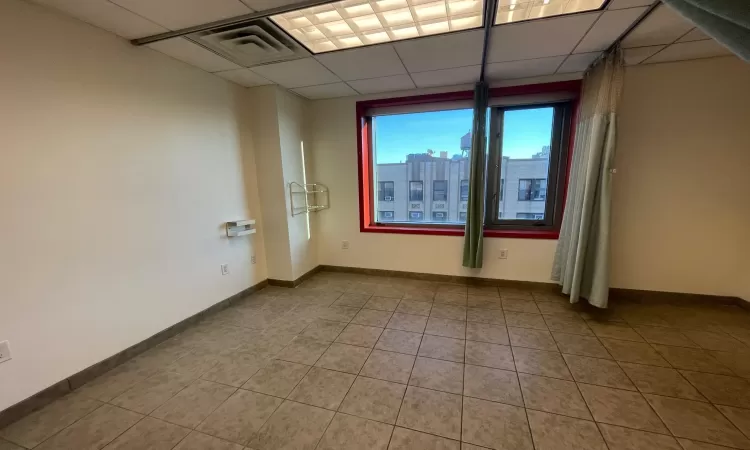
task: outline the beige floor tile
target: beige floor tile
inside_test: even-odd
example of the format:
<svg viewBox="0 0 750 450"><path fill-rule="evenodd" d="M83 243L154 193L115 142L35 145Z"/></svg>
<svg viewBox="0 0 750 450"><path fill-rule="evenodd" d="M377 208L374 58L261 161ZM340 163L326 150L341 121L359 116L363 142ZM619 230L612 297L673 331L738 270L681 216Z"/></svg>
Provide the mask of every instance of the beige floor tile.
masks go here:
<svg viewBox="0 0 750 450"><path fill-rule="evenodd" d="M502 301L502 307L505 312L509 311L525 313L540 314L540 311L536 304L533 300L527 300L504 298Z"/></svg>
<svg viewBox="0 0 750 450"><path fill-rule="evenodd" d="M132 361L130 361L115 368L84 385L78 392L88 397L96 399L107 403L117 396L156 373L158 371L156 368L149 366L144 367Z"/></svg>
<svg viewBox="0 0 750 450"><path fill-rule="evenodd" d="M78 393L72 393L19 420L0 431L0 437L28 448L32 448L45 440L101 406L101 402L87 397Z"/></svg>
<svg viewBox="0 0 750 450"><path fill-rule="evenodd" d="M469 307L467 310L467 320L471 322L487 323L492 324L501 325L505 325L505 317L503 311L500 309L493 309L475 308Z"/></svg>
<svg viewBox="0 0 750 450"><path fill-rule="evenodd" d="M105 404L44 442L34 449L47 450L90 450L102 448L138 422L143 416L131 411Z"/></svg>
<svg viewBox="0 0 750 450"><path fill-rule="evenodd" d="M422 334L389 329L385 329L375 346L375 349L380 350L416 355L419 349L422 338Z"/></svg>
<svg viewBox="0 0 750 450"><path fill-rule="evenodd" d="M371 350L368 348L344 344L333 343L320 358L314 366L334 370L355 374L359 372L370 354Z"/></svg>
<svg viewBox="0 0 750 450"><path fill-rule="evenodd" d="M508 346L483 342L466 341L466 363L475 365L495 368L509 370L515 370L511 348Z"/></svg>
<svg viewBox="0 0 750 450"><path fill-rule="evenodd" d="M464 284L452 283L439 283L436 288L436 292L441 293L454 293L467 294L468 290L468 286Z"/></svg>
<svg viewBox="0 0 750 450"><path fill-rule="evenodd" d="M659 418L651 409L648 404L640 393L584 384L578 383L579 388L595 420L600 422L653 432L666 433L666 429Z"/></svg>
<svg viewBox="0 0 750 450"><path fill-rule="evenodd" d="M441 292L438 291L434 298L434 302L437 307L437 304L449 304L453 305L466 306L467 302L467 294L463 293L459 293Z"/></svg>
<svg viewBox="0 0 750 450"><path fill-rule="evenodd" d="M139 422L104 448L104 450L170 450L179 442L190 433L189 429L175 425L150 417L145 417Z"/></svg>
<svg viewBox="0 0 750 450"><path fill-rule="evenodd" d="M353 307L360 308L365 305L371 296L367 294L344 293L339 299L334 302L332 306L348 306Z"/></svg>
<svg viewBox="0 0 750 450"><path fill-rule="evenodd" d="M540 314L534 314L509 311L504 311L506 323L508 327L516 327L537 329L544 330L549 330L542 315Z"/></svg>
<svg viewBox="0 0 750 450"><path fill-rule="evenodd" d="M229 354L220 358L218 363L206 372L200 376L202 379L232 386L240 387L261 368L268 364L269 360L243 350L236 350Z"/></svg>
<svg viewBox="0 0 750 450"><path fill-rule="evenodd" d="M620 363L621 367L641 392L688 399L706 401L693 386L685 380L681 374L674 369L627 363Z"/></svg>
<svg viewBox="0 0 750 450"><path fill-rule="evenodd" d="M201 423L197 430L210 435L241 444L247 443L273 413L282 403L283 399L240 389L236 392Z"/></svg>
<svg viewBox="0 0 750 450"><path fill-rule="evenodd" d="M345 306L337 307L331 306L333 307L324 308L317 312L317 318L330 321L349 322L358 312L360 308L354 307L349 307Z"/></svg>
<svg viewBox="0 0 750 450"><path fill-rule="evenodd" d="M406 386L401 384L364 377L358 377L346 396L339 411L352 415L391 424L395 423L404 394Z"/></svg>
<svg viewBox="0 0 750 450"><path fill-rule="evenodd" d="M626 428L605 424L599 424L599 428L601 433L609 447L610 450L682 450L680 446L674 438L670 436Z"/></svg>
<svg viewBox="0 0 750 450"><path fill-rule="evenodd" d="M199 377L217 364L220 354L216 352L203 350L195 350L194 352L183 357L177 360L170 365L166 367L166 371L178 373L191 377L194 379ZM225 353L230 353L232 349L227 349Z"/></svg>
<svg viewBox="0 0 750 450"><path fill-rule="evenodd" d="M717 408L747 437L750 438L750 410L736 407L718 405Z"/></svg>
<svg viewBox="0 0 750 450"><path fill-rule="evenodd" d="M724 351L736 351L740 347L745 347L741 342L727 334L707 331L685 330L683 333L691 340L697 344L702 348L707 350Z"/></svg>
<svg viewBox="0 0 750 450"><path fill-rule="evenodd" d="M510 345L507 328L505 326L488 324L486 323L468 322L466 325L466 339L468 340L506 345Z"/></svg>
<svg viewBox="0 0 750 450"><path fill-rule="evenodd" d="M282 350L276 356L277 359L308 365L313 365L324 352L326 351L330 344L329 342L319 341L312 339L298 336Z"/></svg>
<svg viewBox="0 0 750 450"><path fill-rule="evenodd" d="M173 449L176 450L244 450L241 445L223 440L218 438L194 431L193 431Z"/></svg>
<svg viewBox="0 0 750 450"><path fill-rule="evenodd" d="M460 445L459 441L452 440L395 426L388 450L460 450Z"/></svg>
<svg viewBox="0 0 750 450"><path fill-rule="evenodd" d="M309 370L311 366L279 360L274 360L267 366L261 369L243 385L243 389L247 389L258 392L283 398L287 397L298 383L302 380Z"/></svg>
<svg viewBox="0 0 750 450"><path fill-rule="evenodd" d="M157 374L138 384L114 399L111 403L129 410L138 412L144 414L148 414L163 404L187 386L194 380L194 376L169 372L163 372Z"/></svg>
<svg viewBox="0 0 750 450"><path fill-rule="evenodd" d="M287 400L279 407L250 442L248 447L263 450L308 449L313 449L317 444L334 416L334 412L294 402Z"/></svg>
<svg viewBox="0 0 750 450"><path fill-rule="evenodd" d="M410 385L458 394L463 393L463 380L464 364L428 358L418 357L414 365L409 382Z"/></svg>
<svg viewBox="0 0 750 450"><path fill-rule="evenodd" d="M750 448L750 441L745 437L714 407L707 403L646 394L646 398L670 430L675 436L733 447L746 449Z"/></svg>
<svg viewBox="0 0 750 450"><path fill-rule="evenodd" d="M404 354L377 350L373 350L361 371L360 375L372 378L407 384L415 361L415 356Z"/></svg>
<svg viewBox="0 0 750 450"><path fill-rule="evenodd" d="M396 310L397 313L406 314L420 315L425 316L429 316L431 309L433 305L431 300L431 298L429 302L422 301L418 301L402 300L399 304Z"/></svg>
<svg viewBox="0 0 750 450"><path fill-rule="evenodd" d="M580 318L576 306L567 301L563 302L557 301L535 301L540 312L545 315L553 315L573 318L576 319Z"/></svg>
<svg viewBox="0 0 750 450"><path fill-rule="evenodd" d="M713 373L730 375L733 373L718 361L705 350L659 345L654 345L654 348L675 368L679 369Z"/></svg>
<svg viewBox="0 0 750 450"><path fill-rule="evenodd" d="M678 439L679 443L682 445L682 449L687 450L732 450L728 447L715 445L702 442L695 441L684 439Z"/></svg>
<svg viewBox="0 0 750 450"><path fill-rule="evenodd" d="M524 328L508 327L508 332L510 336L510 341L512 346L516 346L544 350L557 351L558 349L556 344L549 331Z"/></svg>
<svg viewBox="0 0 750 450"><path fill-rule="evenodd" d="M590 321L588 324L596 336L600 338L604 338L640 342L645 342L644 339L629 326L621 323L605 322L598 322Z"/></svg>
<svg viewBox="0 0 750 450"><path fill-rule="evenodd" d="M7 441L0 439L0 450L24 450L23 448Z"/></svg>
<svg viewBox="0 0 750 450"><path fill-rule="evenodd" d="M350 323L338 337L335 342L372 348L377 342L383 330L382 328L360 325Z"/></svg>
<svg viewBox="0 0 750 450"><path fill-rule="evenodd" d="M464 397L463 407L464 406L462 426L462 441L481 446L498 450L532 450L533 447L525 410L519 407L472 398Z"/></svg>
<svg viewBox="0 0 750 450"><path fill-rule="evenodd" d="M517 347L512 347L516 370L520 373L525 373L563 379L572 381L573 379L560 353Z"/></svg>
<svg viewBox="0 0 750 450"><path fill-rule="evenodd" d="M352 320L351 323L355 324L372 326L377 327L384 328L390 319L393 313L389 311L384 311L369 309L361 309L358 313Z"/></svg>
<svg viewBox="0 0 750 450"><path fill-rule="evenodd" d="M334 410L338 408L356 377L355 375L315 367L314 366L291 393L288 398L291 400L313 406Z"/></svg>
<svg viewBox="0 0 750 450"><path fill-rule="evenodd" d="M593 420L575 382L520 373L518 374L526 408L584 419Z"/></svg>
<svg viewBox="0 0 750 450"><path fill-rule="evenodd" d="M465 306L457 305L445 304L441 304L435 303L432 308L430 312L430 318L439 318L456 320L461 321L466 321L467 308Z"/></svg>
<svg viewBox="0 0 750 450"><path fill-rule="evenodd" d="M612 339L600 338L600 340L605 347L615 360L619 361L665 367L669 367L669 364L649 344L636 342L617 340Z"/></svg>
<svg viewBox="0 0 750 450"><path fill-rule="evenodd" d="M616 362L609 360L572 355L563 355L568 367L576 381L586 383L628 390L636 390L634 385Z"/></svg>
<svg viewBox="0 0 750 450"><path fill-rule="evenodd" d="M594 357L605 359L613 359L595 336L586 336L557 332L551 332L554 338L560 351L565 354Z"/></svg>
<svg viewBox="0 0 750 450"><path fill-rule="evenodd" d="M729 352L709 351L710 355L723 365L730 369L735 374L744 378L750 378L750 351L739 351Z"/></svg>
<svg viewBox="0 0 750 450"><path fill-rule="evenodd" d="M499 292L497 286L476 286L468 285L468 294L472 295L485 296L499 298Z"/></svg>
<svg viewBox="0 0 750 450"><path fill-rule="evenodd" d="M478 308L502 311L502 302L500 298L484 296L468 295L466 305L470 308Z"/></svg>
<svg viewBox="0 0 750 450"><path fill-rule="evenodd" d="M190 428L194 428L235 392L236 388L204 380L197 380L151 413L152 416L175 424Z"/></svg>
<svg viewBox="0 0 750 450"><path fill-rule="evenodd" d="M550 315L544 315L543 317L548 329L554 332L558 332L581 335L588 336L594 336L593 332L588 325L583 319Z"/></svg>
<svg viewBox="0 0 750 450"><path fill-rule="evenodd" d="M391 312L395 311L401 299L395 298L382 297L372 296L368 301L363 307L369 309L385 311Z"/></svg>
<svg viewBox="0 0 750 450"><path fill-rule="evenodd" d="M387 449L393 428L392 426L361 418L339 413L337 413L315 450L339 450L362 449L383 450Z"/></svg>
<svg viewBox="0 0 750 450"><path fill-rule="evenodd" d="M583 420L535 411L528 410L528 418L535 450L608 450L606 445L595 423L591 421Z"/></svg>
<svg viewBox="0 0 750 450"><path fill-rule="evenodd" d="M405 292L403 288L395 285L387 284L383 284L379 283L376 287L374 292L374 296L379 297L398 299L402 298Z"/></svg>
<svg viewBox="0 0 750 450"><path fill-rule="evenodd" d="M461 396L453 394L409 386L404 398L396 425L452 439L460 439L462 411Z"/></svg>
<svg viewBox="0 0 750 450"><path fill-rule="evenodd" d="M730 376L706 373L686 371L681 371L682 375L704 396L713 403L744 408L750 408L750 382L742 378Z"/></svg>
<svg viewBox="0 0 750 450"><path fill-rule="evenodd" d="M430 290L413 290L409 291L406 291L401 301L415 301L432 303L434 299L435 292Z"/></svg>
<svg viewBox="0 0 750 450"><path fill-rule="evenodd" d="M464 388L463 395L503 403L519 406L524 406L517 374L513 371L470 365L465 365L464 380Z"/></svg>
<svg viewBox="0 0 750 450"><path fill-rule="evenodd" d="M446 337L428 335L424 335L421 342L418 355L420 356L457 362L464 362L464 357L465 341Z"/></svg>
<svg viewBox="0 0 750 450"><path fill-rule="evenodd" d="M466 323L465 321L434 317L430 317L424 330L425 334L448 337L458 339L464 339L466 331Z"/></svg>
<svg viewBox="0 0 750 450"><path fill-rule="evenodd" d="M684 335L684 334L677 330L660 327L638 326L634 328L647 342L654 344L660 344L672 346L692 347L696 347L698 346Z"/></svg>
<svg viewBox="0 0 750 450"><path fill-rule="evenodd" d="M386 328L419 333L423 333L427 322L427 316L415 315L410 314L394 313Z"/></svg>

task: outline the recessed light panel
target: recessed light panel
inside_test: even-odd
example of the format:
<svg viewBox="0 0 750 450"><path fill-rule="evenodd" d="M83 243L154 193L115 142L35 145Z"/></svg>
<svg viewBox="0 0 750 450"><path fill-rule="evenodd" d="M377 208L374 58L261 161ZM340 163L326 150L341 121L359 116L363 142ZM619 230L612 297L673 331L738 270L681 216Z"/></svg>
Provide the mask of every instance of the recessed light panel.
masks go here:
<svg viewBox="0 0 750 450"><path fill-rule="evenodd" d="M481 27L483 23L484 0L346 0L272 16L272 20L314 53L320 53L349 48L439 34Z"/></svg>
<svg viewBox="0 0 750 450"><path fill-rule="evenodd" d="M574 13L596 10L600 9L607 0L499 0L497 12L495 20L495 25L543 18Z"/></svg>

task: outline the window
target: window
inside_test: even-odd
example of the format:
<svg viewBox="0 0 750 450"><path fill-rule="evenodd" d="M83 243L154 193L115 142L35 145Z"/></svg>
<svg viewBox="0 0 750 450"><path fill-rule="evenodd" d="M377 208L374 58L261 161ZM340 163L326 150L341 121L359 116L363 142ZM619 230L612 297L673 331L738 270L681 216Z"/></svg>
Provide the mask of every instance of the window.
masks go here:
<svg viewBox="0 0 750 450"><path fill-rule="evenodd" d="M546 198L546 179L519 179L518 201L544 201Z"/></svg>
<svg viewBox="0 0 750 450"><path fill-rule="evenodd" d="M463 235L467 213L467 202L472 180L466 176L471 152L473 112L471 91L462 91L421 96L361 101L357 103L359 142L360 215L361 231L368 232L453 235ZM546 84L496 88L491 90L487 124L488 134L486 155L484 236L505 237L557 238L560 228L568 169L571 123L580 89L581 81L566 81ZM384 217L381 209L396 213ZM398 201L394 201L396 189L399 193Z"/></svg>
<svg viewBox="0 0 750 450"><path fill-rule="evenodd" d="M378 216L379 216L379 220L384 221L393 221L395 217L394 212L395 211L379 211Z"/></svg>
<svg viewBox="0 0 750 450"><path fill-rule="evenodd" d="M448 212L436 211L432 213L432 217L433 221L439 222L443 222L447 221L448 217Z"/></svg>
<svg viewBox="0 0 750 450"><path fill-rule="evenodd" d="M416 201L420 202L423 201L423 181L409 181L409 201Z"/></svg>
<svg viewBox="0 0 750 450"><path fill-rule="evenodd" d="M380 201L394 201L394 182L390 181L384 182L379 182L378 196Z"/></svg>
<svg viewBox="0 0 750 450"><path fill-rule="evenodd" d="M469 185L468 180L461 180L460 185L460 201L468 201L469 195Z"/></svg>
<svg viewBox="0 0 750 450"><path fill-rule="evenodd" d="M442 201L447 201L447 190L448 182L445 180L434 180L433 183L433 196L432 198L433 202Z"/></svg>

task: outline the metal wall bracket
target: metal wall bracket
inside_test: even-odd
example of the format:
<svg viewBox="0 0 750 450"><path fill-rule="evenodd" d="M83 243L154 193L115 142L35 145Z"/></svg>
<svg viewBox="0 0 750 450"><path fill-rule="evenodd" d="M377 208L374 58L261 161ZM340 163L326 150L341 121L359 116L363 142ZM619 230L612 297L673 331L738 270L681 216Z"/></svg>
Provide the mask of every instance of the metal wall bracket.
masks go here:
<svg viewBox="0 0 750 450"><path fill-rule="evenodd" d="M226 233L228 237L236 237L243 236L256 233L255 224L255 220L244 220L240 221L234 221L226 223Z"/></svg>
<svg viewBox="0 0 750 450"><path fill-rule="evenodd" d="M289 187L291 210L292 216L303 214L307 214L311 212L316 212L330 208L329 195L329 191L328 187L320 183L315 183L301 184L294 182L290 182Z"/></svg>

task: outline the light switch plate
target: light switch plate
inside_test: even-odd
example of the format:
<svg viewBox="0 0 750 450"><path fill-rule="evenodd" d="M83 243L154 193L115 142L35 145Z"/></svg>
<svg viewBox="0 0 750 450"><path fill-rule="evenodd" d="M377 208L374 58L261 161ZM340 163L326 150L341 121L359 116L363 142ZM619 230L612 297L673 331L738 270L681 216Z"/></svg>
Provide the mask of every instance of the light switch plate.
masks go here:
<svg viewBox="0 0 750 450"><path fill-rule="evenodd" d="M7 361L11 359L10 347L8 341L2 341L4 342L0 342L0 363L6 362Z"/></svg>

